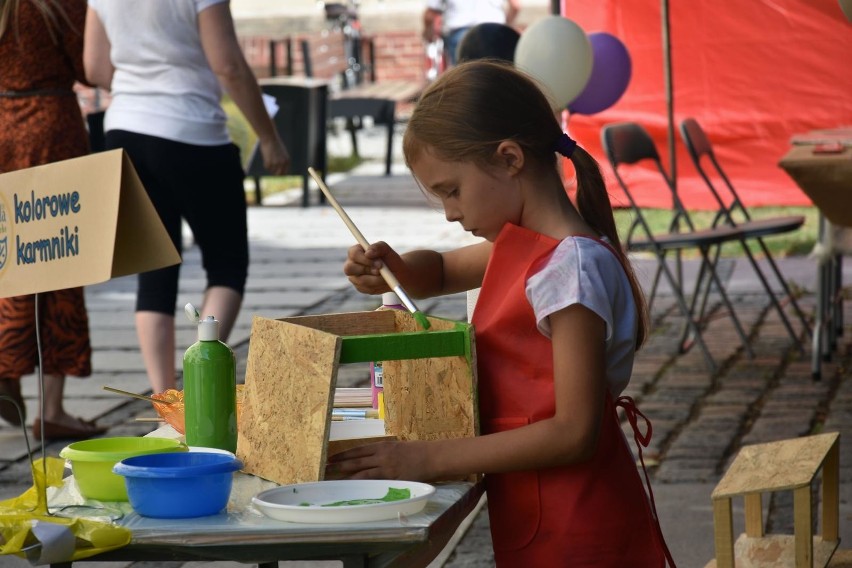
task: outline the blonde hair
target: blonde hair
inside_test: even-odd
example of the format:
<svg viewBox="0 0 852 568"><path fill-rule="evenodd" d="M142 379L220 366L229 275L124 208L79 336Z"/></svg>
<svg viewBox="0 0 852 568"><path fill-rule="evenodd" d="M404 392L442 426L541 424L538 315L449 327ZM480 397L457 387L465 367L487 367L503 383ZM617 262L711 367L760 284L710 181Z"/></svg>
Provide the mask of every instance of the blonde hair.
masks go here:
<svg viewBox="0 0 852 568"><path fill-rule="evenodd" d="M0 0L0 39L4 36L5 32L14 25L17 29L17 16L22 1L28 1L36 7L44 19L48 30L54 43L59 42L56 33L60 28L60 19L64 20L68 27L74 29L60 1L58 0Z"/></svg>
<svg viewBox="0 0 852 568"><path fill-rule="evenodd" d="M426 150L441 160L456 162L472 162L483 168L492 166L499 143L511 139L523 149L525 156L535 167L556 167L555 144L562 134L562 129L552 110L548 100L533 80L506 62L491 60L476 60L459 64L444 73L423 92L411 116L403 140L403 151L408 167ZM605 184L596 161L586 150L576 145L570 158L576 172L577 184L576 200L578 212L595 231L607 237L628 276L640 321L637 334L637 349L646 339L648 327L648 315L644 296L629 260L621 246Z"/></svg>

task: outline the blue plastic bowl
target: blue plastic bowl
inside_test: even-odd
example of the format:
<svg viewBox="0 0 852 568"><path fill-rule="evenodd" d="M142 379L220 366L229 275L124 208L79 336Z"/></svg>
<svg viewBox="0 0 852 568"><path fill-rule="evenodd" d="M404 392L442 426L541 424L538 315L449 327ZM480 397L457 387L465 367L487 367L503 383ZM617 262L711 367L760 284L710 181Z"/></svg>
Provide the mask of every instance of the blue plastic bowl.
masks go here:
<svg viewBox="0 0 852 568"><path fill-rule="evenodd" d="M205 452L188 452L184 453L166 453L137 456L125 459L116 464L113 469L114 473L124 476L130 504L137 513L145 517L162 518L192 518L217 514L226 507L233 482L233 473L243 467L242 462L230 454Z"/></svg>

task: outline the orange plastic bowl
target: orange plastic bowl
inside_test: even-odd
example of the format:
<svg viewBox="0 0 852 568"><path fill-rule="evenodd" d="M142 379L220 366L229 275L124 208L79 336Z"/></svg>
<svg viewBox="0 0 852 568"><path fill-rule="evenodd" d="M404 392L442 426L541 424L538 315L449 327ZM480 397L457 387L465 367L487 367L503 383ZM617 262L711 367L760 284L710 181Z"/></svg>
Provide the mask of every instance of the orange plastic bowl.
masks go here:
<svg viewBox="0 0 852 568"><path fill-rule="evenodd" d="M162 418L178 432L185 435L185 424L184 395L183 391L174 389L169 389L161 393L153 394L152 397L156 399L166 401L165 403L152 403L158 415ZM236 404L237 422L239 423L241 408L244 398L244 385L240 384L236 386Z"/></svg>

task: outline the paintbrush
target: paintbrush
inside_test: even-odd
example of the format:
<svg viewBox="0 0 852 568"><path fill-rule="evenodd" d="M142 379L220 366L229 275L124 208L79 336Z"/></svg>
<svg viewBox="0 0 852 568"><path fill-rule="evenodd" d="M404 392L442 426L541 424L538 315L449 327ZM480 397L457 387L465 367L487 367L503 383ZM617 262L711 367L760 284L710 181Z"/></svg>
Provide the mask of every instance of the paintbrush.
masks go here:
<svg viewBox="0 0 852 568"><path fill-rule="evenodd" d="M395 276L383 262L380 270L380 274L391 289L399 298L420 326L424 329L430 329L430 323L425 315L419 310L411 299L403 289ZM370 244L332 194L319 175L312 167L308 167L308 172L316 182L327 199L332 206L346 225L359 244L366 250Z"/></svg>
<svg viewBox="0 0 852 568"><path fill-rule="evenodd" d="M159 403L161 404L170 405L174 402L166 400L162 400L147 396L122 390L107 386L103 386L102 389L109 391L119 394L139 399L148 401L154 403Z"/></svg>

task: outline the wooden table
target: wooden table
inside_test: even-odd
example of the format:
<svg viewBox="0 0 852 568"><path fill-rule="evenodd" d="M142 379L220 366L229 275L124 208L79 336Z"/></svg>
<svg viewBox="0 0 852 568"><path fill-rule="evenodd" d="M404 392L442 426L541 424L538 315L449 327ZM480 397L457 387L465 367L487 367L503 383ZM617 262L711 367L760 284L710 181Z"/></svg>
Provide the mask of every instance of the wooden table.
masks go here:
<svg viewBox="0 0 852 568"><path fill-rule="evenodd" d="M813 336L812 371L814 378L821 377L821 359L829 360L836 346L837 338L842 329L842 252L835 249L831 238L833 226L852 227L852 137L840 153L814 153L814 144L795 144L781 160L779 164L792 178L812 201L820 213L820 223L818 236L821 253L818 263L817 309Z"/></svg>
<svg viewBox="0 0 852 568"><path fill-rule="evenodd" d="M344 568L423 567L437 556L462 522L476 507L484 491L483 483L451 482L436 484L436 492L421 512L407 518L349 524L312 524L278 521L265 517L250 505L250 499L258 490L274 486L253 476L237 473L227 513L192 519L154 519L142 517L132 511L128 503L103 504L117 509L122 518L113 522L132 531L132 542L127 546L89 558L84 561L234 561L257 564L262 568L275 568L280 560L341 560ZM71 562L51 565L71 567ZM103 515L105 511L93 511L93 516Z"/></svg>

